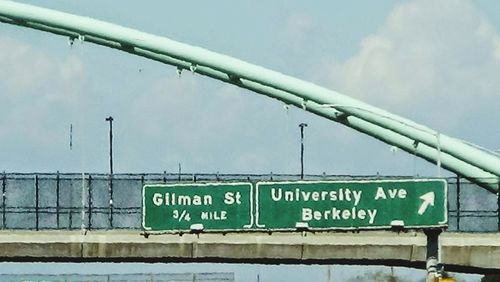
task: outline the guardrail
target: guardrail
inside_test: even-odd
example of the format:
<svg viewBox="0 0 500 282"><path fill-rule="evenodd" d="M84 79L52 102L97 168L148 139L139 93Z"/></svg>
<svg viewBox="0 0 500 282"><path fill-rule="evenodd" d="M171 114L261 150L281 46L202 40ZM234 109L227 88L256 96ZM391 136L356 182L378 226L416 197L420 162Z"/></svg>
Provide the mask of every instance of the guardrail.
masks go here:
<svg viewBox="0 0 500 282"><path fill-rule="evenodd" d="M143 184L158 183L231 181L260 181L299 180L301 175L289 174L183 174L163 172L165 173L130 174L44 173L0 173L0 186L2 191L0 228L5 229L23 229L34 230L57 229L141 229L142 201L141 193ZM478 178L474 182L458 177L447 178L448 188L449 231L470 232L500 232L500 197L478 186ZM395 179L408 177L390 176L357 176L320 174L322 175L305 175L304 180L343 180L366 179Z"/></svg>

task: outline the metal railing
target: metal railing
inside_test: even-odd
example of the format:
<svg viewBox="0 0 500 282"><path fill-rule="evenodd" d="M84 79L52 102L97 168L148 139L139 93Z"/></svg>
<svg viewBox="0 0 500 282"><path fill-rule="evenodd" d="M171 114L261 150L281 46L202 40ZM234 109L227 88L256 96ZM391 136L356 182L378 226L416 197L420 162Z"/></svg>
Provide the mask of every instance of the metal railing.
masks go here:
<svg viewBox="0 0 500 282"><path fill-rule="evenodd" d="M57 229L141 229L142 199L142 188L144 184L160 183L227 181L262 181L299 180L301 176L292 174L191 174L165 173L131 174L111 174L25 173L0 173L0 186L2 191L0 228L5 229L25 229L34 230ZM482 188L470 181L459 177L447 178L448 188L449 230L469 232L500 232L500 197ZM365 179L394 179L407 177L357 176L322 175L305 175L304 180L342 180Z"/></svg>

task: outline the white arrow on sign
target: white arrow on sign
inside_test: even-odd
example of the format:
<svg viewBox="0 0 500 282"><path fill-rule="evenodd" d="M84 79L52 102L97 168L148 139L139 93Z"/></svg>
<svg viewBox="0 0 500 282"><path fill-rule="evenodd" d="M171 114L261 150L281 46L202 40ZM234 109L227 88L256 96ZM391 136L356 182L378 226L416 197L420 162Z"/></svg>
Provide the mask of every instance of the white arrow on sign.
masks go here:
<svg viewBox="0 0 500 282"><path fill-rule="evenodd" d="M430 192L425 194L420 197L423 201L418 211L418 214L421 215L424 213L429 205L434 206L435 198L435 194L434 192Z"/></svg>

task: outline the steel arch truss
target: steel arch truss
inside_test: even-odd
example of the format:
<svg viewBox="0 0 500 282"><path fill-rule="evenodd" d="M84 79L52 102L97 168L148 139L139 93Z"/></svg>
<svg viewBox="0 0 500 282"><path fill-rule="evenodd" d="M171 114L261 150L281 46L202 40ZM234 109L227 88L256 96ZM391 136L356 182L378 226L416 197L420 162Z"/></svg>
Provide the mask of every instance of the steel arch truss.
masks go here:
<svg viewBox="0 0 500 282"><path fill-rule="evenodd" d="M7 1L0 1L0 22L31 28L67 37L71 40L80 40L116 49L174 66L181 72L185 70L203 75L253 91L295 106L344 125L400 148L467 178L492 192L497 192L500 173L500 157L493 152L458 139L452 138L409 120L336 92L299 79L282 74L232 57L180 42L102 21L43 8Z"/></svg>

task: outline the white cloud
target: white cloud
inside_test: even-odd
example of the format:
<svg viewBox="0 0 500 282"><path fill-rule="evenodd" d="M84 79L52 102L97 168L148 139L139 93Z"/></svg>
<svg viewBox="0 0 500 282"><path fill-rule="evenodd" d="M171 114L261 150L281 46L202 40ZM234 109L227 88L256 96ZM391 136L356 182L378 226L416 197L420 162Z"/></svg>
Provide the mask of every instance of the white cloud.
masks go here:
<svg viewBox="0 0 500 282"><path fill-rule="evenodd" d="M81 61L76 56L68 56L64 58L52 56L36 49L24 43L19 42L8 37L0 37L0 72L0 84L4 87L11 93L19 95L26 94L35 89L46 86L48 81L52 81L56 80L62 83L67 83L82 76L83 70Z"/></svg>
<svg viewBox="0 0 500 282"><path fill-rule="evenodd" d="M78 104L82 81L84 75L83 66L79 58L72 55L63 57L52 55L6 36L0 36L0 89L3 93L0 97L2 108L0 124L0 136L3 142L11 139L13 143L18 136L23 136L22 140L36 140L37 144L49 145L55 141L53 132L57 126L53 122L66 115Z"/></svg>
<svg viewBox="0 0 500 282"><path fill-rule="evenodd" d="M487 18L468 0L420 0L405 3L398 6L391 12L385 24L376 32L363 40L356 55L341 63L331 63L323 68L318 77L324 84L343 93L435 127L459 132L462 121L471 117L471 112L477 113L493 110L492 104L498 104L498 89L500 89L500 38L493 26L489 24Z"/></svg>

